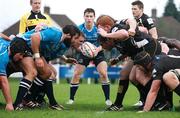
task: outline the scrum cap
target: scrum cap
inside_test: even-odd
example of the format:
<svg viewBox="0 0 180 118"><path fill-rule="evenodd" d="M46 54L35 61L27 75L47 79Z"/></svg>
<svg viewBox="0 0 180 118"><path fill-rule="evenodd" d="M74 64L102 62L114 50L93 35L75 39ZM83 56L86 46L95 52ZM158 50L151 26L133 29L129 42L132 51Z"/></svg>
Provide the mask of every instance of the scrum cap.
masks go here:
<svg viewBox="0 0 180 118"><path fill-rule="evenodd" d="M143 51L139 53L134 57L134 64L137 64L142 66L145 67L152 61L152 56L151 58L150 54L145 51Z"/></svg>

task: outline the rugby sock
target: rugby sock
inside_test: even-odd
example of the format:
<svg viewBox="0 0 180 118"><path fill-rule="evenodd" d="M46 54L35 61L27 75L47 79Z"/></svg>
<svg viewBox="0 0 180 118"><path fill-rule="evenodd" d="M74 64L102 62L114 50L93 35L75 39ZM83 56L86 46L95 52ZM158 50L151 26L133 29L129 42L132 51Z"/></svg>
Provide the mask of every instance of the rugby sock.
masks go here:
<svg viewBox="0 0 180 118"><path fill-rule="evenodd" d="M166 94L167 100L170 104L172 108L173 106L173 92L171 91L167 91L167 96Z"/></svg>
<svg viewBox="0 0 180 118"><path fill-rule="evenodd" d="M15 107L22 102L23 97L25 96L31 86L32 82L24 78L20 81L20 83L19 88L16 99L14 103L14 105Z"/></svg>
<svg viewBox="0 0 180 118"><path fill-rule="evenodd" d="M105 96L105 100L109 100L110 98L109 99L110 91L110 84L108 83L102 83L102 88Z"/></svg>
<svg viewBox="0 0 180 118"><path fill-rule="evenodd" d="M40 89L44 84L44 82L40 79L36 78L33 82L31 87L29 91L28 90L28 94L25 96L25 100L31 101L35 100L35 97L36 99L38 92L39 94Z"/></svg>
<svg viewBox="0 0 180 118"><path fill-rule="evenodd" d="M45 85L44 86L45 92L49 100L49 104L52 105L56 105L57 103L54 96L53 85L52 81L53 80L49 79L44 81Z"/></svg>
<svg viewBox="0 0 180 118"><path fill-rule="evenodd" d="M79 83L75 84L72 84L71 82L70 89L70 99L73 100L74 100L74 97L79 86Z"/></svg>
<svg viewBox="0 0 180 118"><path fill-rule="evenodd" d="M129 82L129 80L120 80L119 83L118 91L115 102L114 103L115 105L120 106L122 105L122 102L125 94L128 88Z"/></svg>
<svg viewBox="0 0 180 118"><path fill-rule="evenodd" d="M37 97L36 98L36 102L38 102L40 104L44 102L46 102L44 98L45 96L45 92L44 87L41 87L39 92L38 93Z"/></svg>
<svg viewBox="0 0 180 118"><path fill-rule="evenodd" d="M178 94L180 97L180 83L174 90L176 94Z"/></svg>
<svg viewBox="0 0 180 118"><path fill-rule="evenodd" d="M151 85L153 80L152 79L148 81L144 87L147 93L146 93L147 95L149 91L151 87Z"/></svg>
<svg viewBox="0 0 180 118"><path fill-rule="evenodd" d="M140 97L139 100L143 102L144 102L146 98L146 94L144 86L140 84L138 84L134 86L138 89Z"/></svg>

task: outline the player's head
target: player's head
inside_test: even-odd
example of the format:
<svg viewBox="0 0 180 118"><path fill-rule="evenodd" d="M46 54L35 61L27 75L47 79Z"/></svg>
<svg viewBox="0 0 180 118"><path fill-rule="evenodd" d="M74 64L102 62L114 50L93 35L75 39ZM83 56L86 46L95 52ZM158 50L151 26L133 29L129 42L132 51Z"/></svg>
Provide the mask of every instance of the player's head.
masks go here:
<svg viewBox="0 0 180 118"><path fill-rule="evenodd" d="M64 42L67 47L71 47L69 46L75 47L81 45L84 41L84 37L83 33L79 30L77 26L71 25L67 25L63 28L63 32L65 35L69 35L64 39L63 43Z"/></svg>
<svg viewBox="0 0 180 118"><path fill-rule="evenodd" d="M87 13L93 13L94 17L95 15L95 10L91 8L86 8L84 11L84 15Z"/></svg>
<svg viewBox="0 0 180 118"><path fill-rule="evenodd" d="M131 3L132 7L132 13L135 18L139 18L143 13L144 5L140 0L137 0Z"/></svg>
<svg viewBox="0 0 180 118"><path fill-rule="evenodd" d="M143 51L139 53L134 57L134 64L140 65L144 67L145 68L147 68L147 66L152 60L152 56L151 58L150 54L145 51Z"/></svg>
<svg viewBox="0 0 180 118"><path fill-rule="evenodd" d="M27 45L25 41L21 38L17 37L13 38L13 39L10 44L10 56L14 59L12 60L17 61L21 59L26 55L29 55L30 51L30 49Z"/></svg>
<svg viewBox="0 0 180 118"><path fill-rule="evenodd" d="M95 14L95 13L94 9L90 8L86 8L88 9L85 9L84 14L84 19L86 24L94 24Z"/></svg>
<svg viewBox="0 0 180 118"><path fill-rule="evenodd" d="M30 4L32 7L32 11L37 13L40 12L41 4L41 0L30 0Z"/></svg>
<svg viewBox="0 0 180 118"><path fill-rule="evenodd" d="M116 21L111 17L107 15L102 15L98 17L96 21L96 26L99 28L101 28L108 32L109 32L111 28L115 23Z"/></svg>

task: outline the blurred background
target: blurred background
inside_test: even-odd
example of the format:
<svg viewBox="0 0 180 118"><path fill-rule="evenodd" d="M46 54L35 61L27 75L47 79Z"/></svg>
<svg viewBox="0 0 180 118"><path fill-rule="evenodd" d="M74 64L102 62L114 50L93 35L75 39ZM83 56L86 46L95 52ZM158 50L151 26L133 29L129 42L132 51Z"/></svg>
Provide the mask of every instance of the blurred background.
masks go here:
<svg viewBox="0 0 180 118"><path fill-rule="evenodd" d="M109 15L116 19L133 18L131 7L131 3L135 0L79 0L42 0L41 12L44 12L50 16L55 26L61 28L68 24L79 25L84 22L83 13L86 8L93 8L96 13L96 18L100 15L105 14ZM163 37L174 38L180 40L180 0L152 0L154 1L146 0L141 0L144 4L144 13L153 18L156 25L159 37ZM18 34L19 30L19 21L22 15L27 12L31 11L30 0L0 0L0 31L7 35ZM106 52L106 56L107 60L120 54L115 50L112 52ZM72 75L72 71L67 71L73 69L69 65L65 72L68 77L62 76L69 79ZM66 54L67 56L71 56L75 57L76 55L73 49L71 49ZM65 64L61 60L57 59L51 62L54 64ZM94 72L96 74L98 73Z"/></svg>

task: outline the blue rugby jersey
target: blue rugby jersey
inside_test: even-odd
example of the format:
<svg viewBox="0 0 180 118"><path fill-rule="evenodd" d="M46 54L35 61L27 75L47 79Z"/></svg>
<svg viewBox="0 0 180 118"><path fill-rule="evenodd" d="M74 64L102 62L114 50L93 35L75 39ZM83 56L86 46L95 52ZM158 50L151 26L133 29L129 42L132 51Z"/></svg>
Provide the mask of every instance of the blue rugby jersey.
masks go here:
<svg viewBox="0 0 180 118"><path fill-rule="evenodd" d="M6 68L9 61L8 46L9 48L10 42L5 40L6 39L0 38L0 61L1 59L0 66L0 76L6 76Z"/></svg>
<svg viewBox="0 0 180 118"><path fill-rule="evenodd" d="M95 23L92 29L90 30L87 29L85 25L85 23L84 23L80 25L79 24L79 29L82 31L85 36L86 40L87 41L97 46L99 46L100 45L98 41L97 40L98 35L97 32L97 26L96 28Z"/></svg>
<svg viewBox="0 0 180 118"><path fill-rule="evenodd" d="M62 31L57 28L53 27L46 27L46 28L40 31L41 42L40 43L40 53L47 61L55 59L63 55L64 53L68 48L62 41L61 43ZM23 37L26 42L27 40L28 45L31 46L31 39L30 39L32 34L36 32L33 30L30 31L25 33L21 36Z"/></svg>

